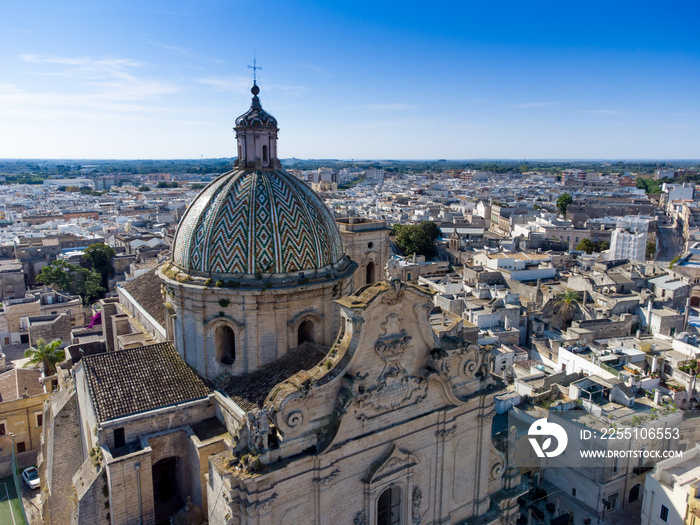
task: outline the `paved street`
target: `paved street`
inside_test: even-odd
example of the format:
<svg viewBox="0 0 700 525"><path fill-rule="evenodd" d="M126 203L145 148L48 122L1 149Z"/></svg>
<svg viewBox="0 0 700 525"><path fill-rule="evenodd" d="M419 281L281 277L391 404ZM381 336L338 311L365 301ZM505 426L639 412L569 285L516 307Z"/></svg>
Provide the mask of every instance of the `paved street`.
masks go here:
<svg viewBox="0 0 700 525"><path fill-rule="evenodd" d="M665 226L659 225L658 242L658 246L657 263L663 264L667 265L674 258L681 253L682 245L678 231L672 225Z"/></svg>
<svg viewBox="0 0 700 525"><path fill-rule="evenodd" d="M20 481L22 494L23 503L27 519L30 525L40 525L44 522L41 518L41 511L40 511L42 496L41 490L30 490L24 482Z"/></svg>

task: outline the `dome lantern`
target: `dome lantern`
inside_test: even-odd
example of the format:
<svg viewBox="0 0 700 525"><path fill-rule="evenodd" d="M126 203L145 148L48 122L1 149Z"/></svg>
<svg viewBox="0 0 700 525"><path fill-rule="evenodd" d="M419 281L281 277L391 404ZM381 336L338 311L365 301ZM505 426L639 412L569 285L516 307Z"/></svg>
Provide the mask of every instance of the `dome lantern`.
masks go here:
<svg viewBox="0 0 700 525"><path fill-rule="evenodd" d="M251 91L253 95L250 109L245 113L237 118L234 129L236 133L238 157L235 166L242 169L280 168L281 165L277 157L277 135L279 130L276 119L271 115L263 110L258 95L260 90L255 81Z"/></svg>

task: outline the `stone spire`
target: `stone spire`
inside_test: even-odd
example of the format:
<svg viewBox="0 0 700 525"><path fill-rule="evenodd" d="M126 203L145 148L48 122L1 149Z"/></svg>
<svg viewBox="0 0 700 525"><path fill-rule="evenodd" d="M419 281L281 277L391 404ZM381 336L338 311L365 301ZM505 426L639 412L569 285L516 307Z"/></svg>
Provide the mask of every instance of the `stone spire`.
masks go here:
<svg viewBox="0 0 700 525"><path fill-rule="evenodd" d="M238 156L235 166L242 169L277 169L281 167L280 163L277 157L277 138L278 130L276 118L263 110L258 96L260 89L255 81L251 91L253 95L250 109L236 119L235 129L238 146Z"/></svg>

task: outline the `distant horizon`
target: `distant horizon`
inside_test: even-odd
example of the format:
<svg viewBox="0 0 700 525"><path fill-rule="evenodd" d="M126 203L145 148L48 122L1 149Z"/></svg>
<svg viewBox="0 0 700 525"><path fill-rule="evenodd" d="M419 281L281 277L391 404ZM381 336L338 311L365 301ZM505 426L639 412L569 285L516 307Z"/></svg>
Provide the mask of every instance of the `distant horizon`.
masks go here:
<svg viewBox="0 0 700 525"><path fill-rule="evenodd" d="M437 163L442 162L454 163L467 162L526 163L543 163L547 162L554 163L577 162L606 163L633 163L637 162L654 163L700 163L700 158L693 159L675 158L523 158L426 158L405 159L395 158L315 158L285 157L279 161L326 162L365 163L370 162L380 163L423 162ZM196 158L192 157L142 158L68 158L29 157L25 158L0 158L0 162L25 162L29 161L56 162L87 162L91 161L102 162L114 161L119 162L160 161L190 161L195 162L225 160L235 160L237 157L212 157Z"/></svg>
<svg viewBox="0 0 700 525"><path fill-rule="evenodd" d="M315 0L299 3L271 0L266 3L165 0L105 2L35 0L32 4L6 1L0 9L0 30L5 37L0 55L0 157L44 159L175 159L224 158L236 153L234 120L250 107L254 56L262 106L279 121L278 156L314 159L558 159L692 159L700 155L700 41L691 27L700 17L700 2L664 4L642 0L577 4L552 0L451 3L449 9L428 7L422 2L404 1L329 3Z"/></svg>

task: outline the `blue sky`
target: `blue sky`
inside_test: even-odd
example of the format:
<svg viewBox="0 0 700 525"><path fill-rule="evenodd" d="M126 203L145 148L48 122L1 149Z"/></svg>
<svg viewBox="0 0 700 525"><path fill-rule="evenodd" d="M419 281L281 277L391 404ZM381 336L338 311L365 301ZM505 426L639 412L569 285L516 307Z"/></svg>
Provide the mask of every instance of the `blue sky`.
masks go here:
<svg viewBox="0 0 700 525"><path fill-rule="evenodd" d="M700 158L700 41L697 37L700 3L693 0L660 2L479 1L405 2L218 1L38 1L0 3L0 158L181 158L235 156L234 118L249 107L253 53L263 68L259 75L262 105L277 117L280 127L280 157L364 159L534 159L538 158L681 159Z"/></svg>

